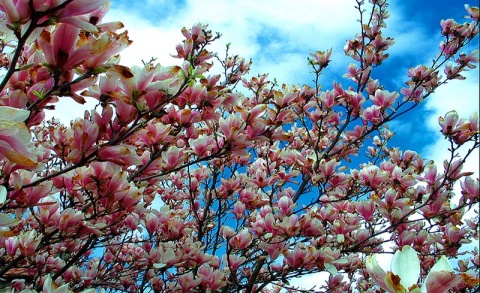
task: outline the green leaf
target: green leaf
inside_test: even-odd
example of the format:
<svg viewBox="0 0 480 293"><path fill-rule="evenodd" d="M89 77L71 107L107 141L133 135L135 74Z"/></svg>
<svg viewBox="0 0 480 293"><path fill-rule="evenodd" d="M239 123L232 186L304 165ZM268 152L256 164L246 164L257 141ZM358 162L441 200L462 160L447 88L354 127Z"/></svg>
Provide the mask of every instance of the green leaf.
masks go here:
<svg viewBox="0 0 480 293"><path fill-rule="evenodd" d="M45 88L41 88L43 89L39 92L35 90L34 90L31 92L41 100L45 98L46 92Z"/></svg>

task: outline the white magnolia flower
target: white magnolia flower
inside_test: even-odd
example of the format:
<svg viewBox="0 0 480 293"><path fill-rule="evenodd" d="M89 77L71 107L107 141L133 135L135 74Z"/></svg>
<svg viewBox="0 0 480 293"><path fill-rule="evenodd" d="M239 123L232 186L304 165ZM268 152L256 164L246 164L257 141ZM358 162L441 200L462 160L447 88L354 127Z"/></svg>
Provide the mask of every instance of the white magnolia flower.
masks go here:
<svg viewBox="0 0 480 293"><path fill-rule="evenodd" d="M415 250L408 245L396 251L393 257L390 271L386 272L378 265L375 254L368 257L366 261L366 268L369 274L377 283L381 288L391 293L403 293L407 292L416 293L444 293L463 282L462 275L453 274L453 270L446 257L443 255L431 269L428 274L423 285L419 288L417 284L420 274L420 262Z"/></svg>

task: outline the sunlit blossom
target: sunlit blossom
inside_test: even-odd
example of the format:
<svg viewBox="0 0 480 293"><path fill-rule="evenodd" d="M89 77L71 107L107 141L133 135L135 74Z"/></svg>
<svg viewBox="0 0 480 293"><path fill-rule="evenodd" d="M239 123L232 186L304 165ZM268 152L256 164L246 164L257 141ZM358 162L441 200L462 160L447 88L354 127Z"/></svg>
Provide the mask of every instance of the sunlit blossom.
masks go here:
<svg viewBox="0 0 480 293"><path fill-rule="evenodd" d="M440 258L430 270L422 286L418 287L418 283L420 272L420 262L415 250L406 244L400 249L396 251L393 257L391 265L391 271L386 272L377 264L376 253L366 258L366 266L369 273L375 280L380 287L388 292L394 293L413 292L421 293L425 292L447 292L452 288L462 282L462 276L454 274L448 260L445 256L441 256Z"/></svg>

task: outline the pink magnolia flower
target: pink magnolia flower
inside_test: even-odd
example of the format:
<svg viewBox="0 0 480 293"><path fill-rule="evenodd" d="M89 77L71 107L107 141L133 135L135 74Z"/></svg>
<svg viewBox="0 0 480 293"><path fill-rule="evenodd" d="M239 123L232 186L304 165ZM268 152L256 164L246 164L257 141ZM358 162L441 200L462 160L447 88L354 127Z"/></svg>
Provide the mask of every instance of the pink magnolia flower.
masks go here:
<svg viewBox="0 0 480 293"><path fill-rule="evenodd" d="M412 81L415 82L426 79L432 72L433 70L424 65L419 65L417 66L409 69L408 72L408 76L411 77Z"/></svg>
<svg viewBox="0 0 480 293"><path fill-rule="evenodd" d="M459 131L459 130L457 126L462 123L460 123L459 115L456 111L452 110L452 111L447 112L444 117L439 117L438 121L442 129L442 133L447 134L452 134Z"/></svg>
<svg viewBox="0 0 480 293"><path fill-rule="evenodd" d="M31 168L37 166L36 159L27 146L30 141L31 136L28 129L23 121L29 117L30 111L19 109L7 106L0 106L0 160L5 158L23 168Z"/></svg>
<svg viewBox="0 0 480 293"><path fill-rule="evenodd" d="M420 262L415 250L406 244L403 248L396 251L392 260L391 267L391 271L385 272L378 264L376 258L376 254L369 256L366 261L366 267L369 274L377 283L383 289L391 293L405 293L403 292L420 293L434 292L437 293L445 293L462 282L462 276L454 274L447 258L442 255L435 265L430 270L423 285L419 288L417 283L420 273Z"/></svg>
<svg viewBox="0 0 480 293"><path fill-rule="evenodd" d="M126 31L119 34L110 31L106 31L97 38L92 37L89 39L90 45L85 47L90 49L90 54L83 64L84 67L88 69L92 69L100 67L106 63L114 63L110 59L124 49L129 46L132 42L128 36L128 32ZM117 67L112 65L112 72L117 70L123 78L127 78L131 77L131 72L125 68L121 66Z"/></svg>
<svg viewBox="0 0 480 293"><path fill-rule="evenodd" d="M208 156L212 153L211 152L217 145L216 141L210 136L209 136L202 134L196 139L189 139L188 141L194 152L198 157L203 157Z"/></svg>
<svg viewBox="0 0 480 293"><path fill-rule="evenodd" d="M389 174L381 169L374 165L368 165L363 167L360 171L360 175L364 181L366 185L370 186L373 188L377 188L381 186L381 184L389 178Z"/></svg>
<svg viewBox="0 0 480 293"><path fill-rule="evenodd" d="M100 10L105 10L105 6L108 4L108 0L81 0L69 1L66 6L61 9L56 8L67 1L64 0L49 1L39 0L33 0L32 3L34 11L42 12L49 11L53 11L51 15L49 14L45 16L42 20L48 17L54 17L58 23L59 22L69 23L89 32L98 32L97 28L89 22L85 15L89 13L94 13ZM25 15L25 10L30 7L28 3L30 1L19 0L13 0L17 3L18 9L19 7L22 15ZM11 10L7 10L9 14L13 16ZM20 3L24 3L24 7L20 7ZM7 0L3 2L11 2L11 0ZM28 11L30 15L29 8Z"/></svg>
<svg viewBox="0 0 480 293"><path fill-rule="evenodd" d="M321 92L319 99L323 106L325 106L327 109L331 109L336 105L336 101L334 93L331 91L324 91L326 92Z"/></svg>
<svg viewBox="0 0 480 293"><path fill-rule="evenodd" d="M194 277L192 272L189 272L178 277L178 283L181 288L181 293L187 293L192 291L190 290L196 287L201 283L202 279Z"/></svg>
<svg viewBox="0 0 480 293"><path fill-rule="evenodd" d="M171 264L173 260L175 260L176 257L175 252L171 247L169 247L165 249L165 247L161 247L161 249L156 249L159 253L158 257L156 261L153 265L156 268L162 268L166 266Z"/></svg>
<svg viewBox="0 0 480 293"><path fill-rule="evenodd" d="M307 259L308 254L308 250L303 243L298 243L293 250L287 250L283 252L283 254L285 258L285 263L287 263L293 268L297 268L301 266Z"/></svg>
<svg viewBox="0 0 480 293"><path fill-rule="evenodd" d="M236 201L238 202L235 202L233 210L231 212L236 216L234 217L238 220L241 219L244 215L246 209L246 205L242 202L240 201Z"/></svg>
<svg viewBox="0 0 480 293"><path fill-rule="evenodd" d="M68 155L68 159L74 162L78 162L82 157L87 156L94 152L96 148L95 143L98 137L99 131L98 125L88 120L84 119L79 119L72 123L73 137L74 144L72 144L72 151Z"/></svg>
<svg viewBox="0 0 480 293"><path fill-rule="evenodd" d="M474 180L474 179L470 177L466 177L464 181L460 183L462 191L461 190L462 195L461 202L472 202L477 198L479 197L480 191L479 184L479 180ZM0 205L1 203L1 198L0 200Z"/></svg>
<svg viewBox="0 0 480 293"><path fill-rule="evenodd" d="M118 145L114 146L108 146L100 149L98 153L99 158L103 160L110 161L120 165L135 165L140 164L140 159L137 154L135 146L123 145Z"/></svg>
<svg viewBox="0 0 480 293"><path fill-rule="evenodd" d="M330 61L330 58L332 53L332 49L330 49L326 51L317 51L314 53L310 53L310 56L313 58L309 58L309 63L313 65L319 65L321 69L322 68L327 67Z"/></svg>
<svg viewBox="0 0 480 293"><path fill-rule="evenodd" d="M11 192L11 199L15 198L18 203L30 206L34 206L43 198L49 195L52 189L52 182L48 181L38 185L26 188L22 188L22 185L31 183L37 180L38 176L29 171L21 171L17 173L14 173L10 182L14 186L15 190Z"/></svg>
<svg viewBox="0 0 480 293"><path fill-rule="evenodd" d="M383 121L383 117L382 112L380 107L376 105L372 105L372 106L366 108L361 115L360 115L363 120L367 122L371 122L373 124L377 124Z"/></svg>
<svg viewBox="0 0 480 293"><path fill-rule="evenodd" d="M9 23L23 23L27 22L30 17L31 11L30 12L29 0L0 0L0 11L3 11L5 14Z"/></svg>
<svg viewBox="0 0 480 293"><path fill-rule="evenodd" d="M237 270L247 259L244 257L243 256L239 257L238 256L234 254L229 254L231 255L223 255L224 260L227 264L228 262L228 268L233 272Z"/></svg>
<svg viewBox="0 0 480 293"><path fill-rule="evenodd" d="M69 290L68 284L64 284L61 286L56 285L48 274L47 276L44 281L43 288L42 292L61 293L66 293L71 292L73 291Z"/></svg>
<svg viewBox="0 0 480 293"><path fill-rule="evenodd" d="M66 208L61 214L58 220L58 229L61 231L65 231L73 229L77 229L79 225L83 224L83 215L80 211L76 211L71 208Z"/></svg>
<svg viewBox="0 0 480 293"><path fill-rule="evenodd" d="M383 109L390 108L396 100L398 98L399 94L396 92L390 93L389 91L377 89L374 94L373 96L370 96L370 100L376 105L381 107Z"/></svg>
<svg viewBox="0 0 480 293"><path fill-rule="evenodd" d="M150 213L146 215L145 221L145 225L147 232L151 235L153 235L156 231L159 225L159 220L157 216L151 213Z"/></svg>
<svg viewBox="0 0 480 293"><path fill-rule="evenodd" d="M219 122L219 128L224 136L226 140L234 140L237 135L245 128L245 124L244 123L240 117L236 115L230 115L226 118L221 118Z"/></svg>
<svg viewBox="0 0 480 293"><path fill-rule="evenodd" d="M79 28L70 24L61 23L52 34L47 31L43 31L38 40L38 43L44 54L47 63L52 66L59 68L65 71L72 69L89 57L91 53L89 47L85 46L78 48L76 48L79 32Z"/></svg>
<svg viewBox="0 0 480 293"><path fill-rule="evenodd" d="M183 148L179 148L175 146L170 146L168 150L167 151L162 153L161 156L165 163L168 168L172 169L176 167L181 164L184 160L186 158L187 154L185 153Z"/></svg>
<svg viewBox="0 0 480 293"><path fill-rule="evenodd" d="M21 252L24 256L30 256L34 254L37 248L41 241L42 237L42 235L36 232L38 231L35 230L31 230L27 232L22 232L18 237L18 242L19 248Z"/></svg>
<svg viewBox="0 0 480 293"><path fill-rule="evenodd" d="M278 206L284 215L290 215L293 211L293 210L296 206L296 204L294 204L292 199L290 197L286 196L282 196L278 201Z"/></svg>
<svg viewBox="0 0 480 293"><path fill-rule="evenodd" d="M241 230L237 233L237 234L230 238L229 243L233 248L240 250L247 248L251 243L252 241L252 234L248 231L249 230L245 228Z"/></svg>
<svg viewBox="0 0 480 293"><path fill-rule="evenodd" d="M322 175L326 178L327 178L331 176L335 173L335 167L339 165L339 162L338 162L334 159L327 161L324 159L322 159L319 164L319 168L321 172L322 170Z"/></svg>
<svg viewBox="0 0 480 293"><path fill-rule="evenodd" d="M370 199L366 201L359 201L355 203L356 207L356 209L363 218L367 221L371 221L375 212L375 205L373 200Z"/></svg>
<svg viewBox="0 0 480 293"><path fill-rule="evenodd" d="M225 286L226 284L226 277L224 272L218 270L214 270L211 266L207 264L203 264L198 270L198 276L202 279L202 283L208 288L213 291L215 291Z"/></svg>
<svg viewBox="0 0 480 293"><path fill-rule="evenodd" d="M59 15L64 17L71 16L76 16L85 14L93 12L109 2L107 0L75 0L68 3L64 9L60 10ZM49 2L54 3L59 6L60 2L65 2L65 0L55 1L43 1L35 0L34 3L38 5L43 2L44 4ZM36 6L36 10L41 10L41 8ZM50 6L46 9L51 8Z"/></svg>

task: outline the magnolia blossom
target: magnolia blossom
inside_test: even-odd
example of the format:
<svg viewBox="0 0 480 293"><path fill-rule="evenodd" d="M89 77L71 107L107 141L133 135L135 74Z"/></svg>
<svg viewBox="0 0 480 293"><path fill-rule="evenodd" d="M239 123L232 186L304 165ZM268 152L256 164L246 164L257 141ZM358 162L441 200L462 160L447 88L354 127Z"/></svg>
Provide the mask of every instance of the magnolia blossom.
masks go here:
<svg viewBox="0 0 480 293"><path fill-rule="evenodd" d="M70 290L68 284L64 284L60 286L56 285L53 281L49 274L45 279L44 282L43 287L41 292L44 293L48 292L49 293L70 293L74 291ZM39 293L39 291L32 290L28 289L25 289L20 292L23 293ZM94 289L93 289L88 289L81 292L82 293L93 293L98 291ZM105 290L100 288L100 292L105 292ZM14 290L13 288L12 291Z"/></svg>
<svg viewBox="0 0 480 293"><path fill-rule="evenodd" d="M0 106L0 160L6 158L10 161L22 167L36 167L36 162L27 147L27 145L30 141L30 134L28 129L23 121L29 117L30 111L7 106Z"/></svg>
<svg viewBox="0 0 480 293"><path fill-rule="evenodd" d="M391 271L386 272L377 264L376 254L369 256L366 261L366 267L369 274L377 283L380 287L388 292L395 293L402 293L406 292L419 293L431 293L429 292L440 293L447 292L452 288L458 285L462 282L462 276L454 274L451 266L447 258L443 254L436 263L430 270L423 285L419 288L417 283L420 273L420 262L415 250L407 245L401 249L396 251L393 257L391 265Z"/></svg>

